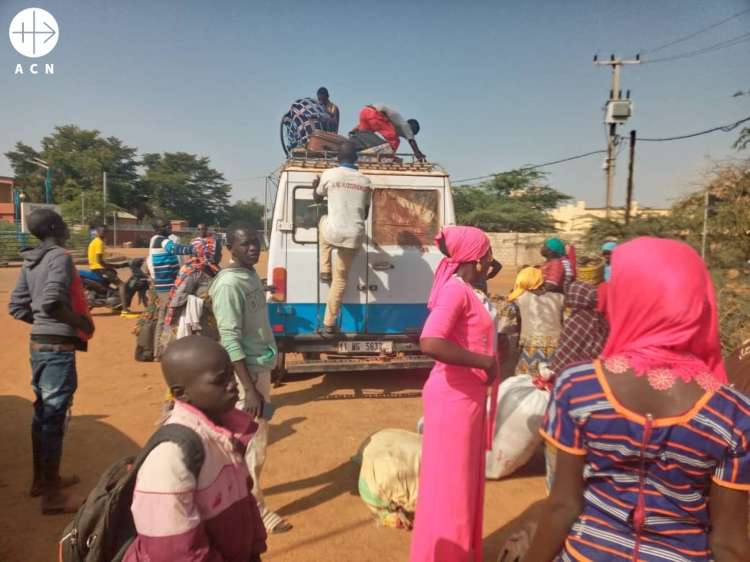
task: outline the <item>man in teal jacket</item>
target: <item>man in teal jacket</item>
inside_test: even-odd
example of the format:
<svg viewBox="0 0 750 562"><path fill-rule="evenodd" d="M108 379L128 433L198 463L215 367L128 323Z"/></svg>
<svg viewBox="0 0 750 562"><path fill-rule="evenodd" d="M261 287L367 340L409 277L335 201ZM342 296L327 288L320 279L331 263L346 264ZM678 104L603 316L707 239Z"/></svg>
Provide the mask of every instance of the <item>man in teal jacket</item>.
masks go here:
<svg viewBox="0 0 750 562"><path fill-rule="evenodd" d="M291 525L274 512L267 508L260 485L261 472L265 462L268 437L268 420L261 417L264 403L270 403L271 371L275 366L278 353L268 316L264 287L254 268L260 256L260 243L255 230L247 223L232 223L226 231L227 243L231 256L230 264L216 275L209 292L222 344L232 360L239 383L241 399L237 406L254 416L259 427L246 453L246 461L253 480L253 494L257 501L267 532L279 533L291 530Z"/></svg>

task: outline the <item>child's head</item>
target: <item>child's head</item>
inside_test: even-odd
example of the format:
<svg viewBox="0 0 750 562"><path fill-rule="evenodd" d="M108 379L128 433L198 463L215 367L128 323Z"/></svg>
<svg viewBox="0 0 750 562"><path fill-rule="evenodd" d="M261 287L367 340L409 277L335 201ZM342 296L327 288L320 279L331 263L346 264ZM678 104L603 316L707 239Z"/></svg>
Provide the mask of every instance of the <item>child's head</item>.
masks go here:
<svg viewBox="0 0 750 562"><path fill-rule="evenodd" d="M175 399L188 403L202 411L211 419L231 410L238 400L238 390L234 375L233 365L228 354L220 344L210 338L195 335L182 338L170 344L162 355L161 360L162 370L166 381Z"/></svg>
<svg viewBox="0 0 750 562"><path fill-rule="evenodd" d="M43 208L32 211L29 215L27 221L27 225L30 232L37 238L43 241L48 239L52 239L61 244L65 242L69 237L69 231L67 226L62 217L57 213L50 209Z"/></svg>
<svg viewBox="0 0 750 562"><path fill-rule="evenodd" d="M249 223L237 222L231 224L227 229L227 244L233 261L244 267L251 268L259 261L261 245L256 231Z"/></svg>

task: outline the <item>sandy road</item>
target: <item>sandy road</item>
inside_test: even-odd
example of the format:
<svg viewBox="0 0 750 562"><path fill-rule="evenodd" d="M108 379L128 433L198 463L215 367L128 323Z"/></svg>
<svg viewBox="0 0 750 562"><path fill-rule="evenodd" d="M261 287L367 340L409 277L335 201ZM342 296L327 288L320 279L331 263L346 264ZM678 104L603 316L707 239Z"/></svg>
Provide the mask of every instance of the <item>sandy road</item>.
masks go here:
<svg viewBox="0 0 750 562"><path fill-rule="evenodd" d="M269 504L294 524L292 533L271 537L265 561L402 561L408 559L409 533L377 527L357 494L357 470L350 460L361 443L373 432L386 427L413 429L421 413L420 390L427 374L414 372L323 375L292 380L273 392L278 409L271 425L271 445L263 483ZM134 339L131 332L135 322L108 315L99 309L95 318L97 331L88 353L78 354L79 387L66 443L64 471L78 473L84 482L76 489L84 495L111 461L135 452L153 430L159 415L164 389L158 364L136 363L132 358ZM55 560L57 539L70 516L40 517L38 501L26 497L31 468L29 429L32 397L28 356L28 327L6 315L8 297L19 270L0 268L0 364L4 369L0 381L0 562L45 562ZM488 482L485 513L485 559L493 562L510 523L544 495L543 464L538 458L523 473L503 482ZM507 289L508 275L498 281Z"/></svg>

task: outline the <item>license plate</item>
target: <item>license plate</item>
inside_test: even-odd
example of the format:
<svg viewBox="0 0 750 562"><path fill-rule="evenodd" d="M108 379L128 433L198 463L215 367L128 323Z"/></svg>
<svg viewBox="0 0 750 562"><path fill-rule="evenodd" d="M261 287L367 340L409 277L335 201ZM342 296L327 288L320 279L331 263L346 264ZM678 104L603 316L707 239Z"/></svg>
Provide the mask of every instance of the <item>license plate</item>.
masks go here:
<svg viewBox="0 0 750 562"><path fill-rule="evenodd" d="M393 341L342 341L338 343L338 353L393 353Z"/></svg>

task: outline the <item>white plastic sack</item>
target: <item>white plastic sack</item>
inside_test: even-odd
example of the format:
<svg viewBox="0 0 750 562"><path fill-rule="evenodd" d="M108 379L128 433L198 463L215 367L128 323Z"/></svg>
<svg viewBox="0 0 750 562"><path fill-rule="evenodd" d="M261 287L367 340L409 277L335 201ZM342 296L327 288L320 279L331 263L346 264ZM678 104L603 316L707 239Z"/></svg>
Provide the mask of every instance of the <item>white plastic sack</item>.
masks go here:
<svg viewBox="0 0 750 562"><path fill-rule="evenodd" d="M535 387L530 375L516 375L508 378L501 383L498 394L498 402L492 446L492 450L487 452L486 461L486 479L499 479L511 474L523 466L530 460L542 439L539 432L550 396L550 392Z"/></svg>

